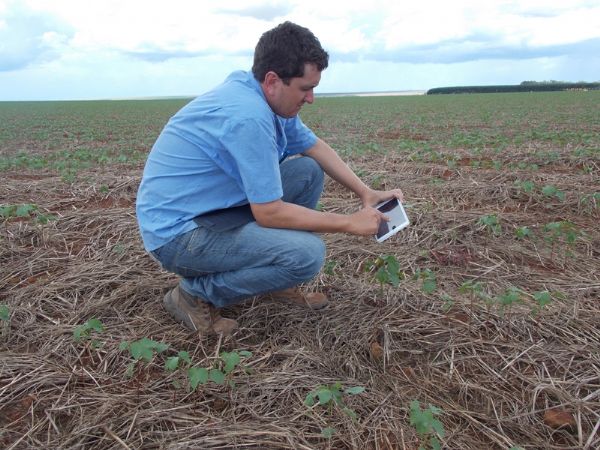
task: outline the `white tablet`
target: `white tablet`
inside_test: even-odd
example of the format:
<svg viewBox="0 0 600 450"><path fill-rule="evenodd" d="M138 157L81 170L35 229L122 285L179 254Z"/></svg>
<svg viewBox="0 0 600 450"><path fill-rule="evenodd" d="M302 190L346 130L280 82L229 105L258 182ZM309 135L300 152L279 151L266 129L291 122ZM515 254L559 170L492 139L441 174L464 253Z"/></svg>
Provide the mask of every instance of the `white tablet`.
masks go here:
<svg viewBox="0 0 600 450"><path fill-rule="evenodd" d="M382 220L379 225L379 228L375 236L377 241L381 243L409 225L410 223L403 206L397 198L392 198L376 206L376 208L390 219L388 222Z"/></svg>

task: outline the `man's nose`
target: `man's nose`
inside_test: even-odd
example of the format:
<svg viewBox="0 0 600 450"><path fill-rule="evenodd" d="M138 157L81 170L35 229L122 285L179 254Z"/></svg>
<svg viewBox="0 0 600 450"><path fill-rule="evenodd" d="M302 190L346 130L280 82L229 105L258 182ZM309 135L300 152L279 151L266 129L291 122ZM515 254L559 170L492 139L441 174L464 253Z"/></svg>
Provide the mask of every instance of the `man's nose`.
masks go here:
<svg viewBox="0 0 600 450"><path fill-rule="evenodd" d="M311 104L314 102L314 94L313 90L310 90L306 95L304 99L305 102Z"/></svg>

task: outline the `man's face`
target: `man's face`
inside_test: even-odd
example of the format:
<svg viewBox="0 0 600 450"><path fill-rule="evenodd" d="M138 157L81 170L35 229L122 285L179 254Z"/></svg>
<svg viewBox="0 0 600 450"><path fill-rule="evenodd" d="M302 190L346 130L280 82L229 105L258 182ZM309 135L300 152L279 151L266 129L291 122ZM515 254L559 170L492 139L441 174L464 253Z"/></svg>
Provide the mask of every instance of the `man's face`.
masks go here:
<svg viewBox="0 0 600 450"><path fill-rule="evenodd" d="M275 113L282 117L289 118L296 116L299 112L304 103L312 104L314 100L314 88L320 83L321 73L314 64L305 64L304 77L299 77L291 78L287 86L274 72L269 72L266 77L263 86L267 101Z"/></svg>

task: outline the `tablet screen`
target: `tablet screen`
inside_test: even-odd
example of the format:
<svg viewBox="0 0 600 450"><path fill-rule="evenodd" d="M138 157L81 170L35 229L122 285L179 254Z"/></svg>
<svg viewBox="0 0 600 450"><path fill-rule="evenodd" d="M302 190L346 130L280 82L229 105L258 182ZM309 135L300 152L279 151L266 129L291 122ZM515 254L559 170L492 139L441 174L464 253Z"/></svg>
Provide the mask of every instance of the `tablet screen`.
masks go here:
<svg viewBox="0 0 600 450"><path fill-rule="evenodd" d="M386 222L382 220L379 225L379 228L377 232L376 237L379 242L382 242L404 228L410 223L402 205L397 198L393 198L377 206L378 210L387 216L390 220Z"/></svg>

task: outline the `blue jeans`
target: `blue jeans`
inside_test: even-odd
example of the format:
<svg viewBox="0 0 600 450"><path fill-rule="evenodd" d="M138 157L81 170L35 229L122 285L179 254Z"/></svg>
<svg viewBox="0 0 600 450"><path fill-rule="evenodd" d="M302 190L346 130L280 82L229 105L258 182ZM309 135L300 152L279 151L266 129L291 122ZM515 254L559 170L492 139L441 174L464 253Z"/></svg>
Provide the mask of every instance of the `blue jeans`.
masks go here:
<svg viewBox="0 0 600 450"><path fill-rule="evenodd" d="M192 295L200 297L218 307L226 307L258 294L285 289L310 280L319 273L325 258L325 246L321 238L312 232L262 227L254 222L226 231L216 231L203 226L178 236L152 253L165 269L181 276L180 287ZM308 157L300 157L285 161L280 166L284 201L315 209L323 189L324 172L316 161Z"/></svg>

